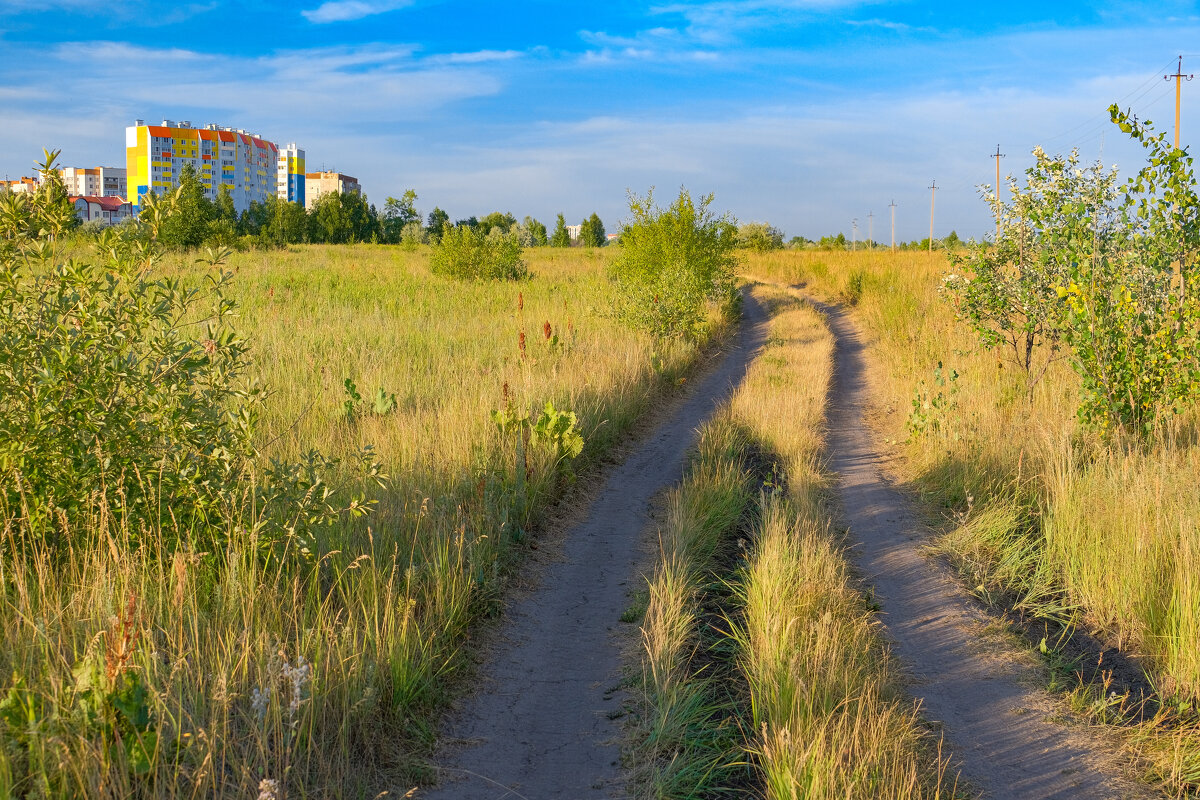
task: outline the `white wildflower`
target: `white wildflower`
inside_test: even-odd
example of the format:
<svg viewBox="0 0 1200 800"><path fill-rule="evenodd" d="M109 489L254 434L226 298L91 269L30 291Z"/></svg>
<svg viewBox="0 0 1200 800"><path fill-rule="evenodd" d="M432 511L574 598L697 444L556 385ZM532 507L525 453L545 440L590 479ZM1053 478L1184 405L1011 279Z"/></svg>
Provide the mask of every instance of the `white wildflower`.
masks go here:
<svg viewBox="0 0 1200 800"><path fill-rule="evenodd" d="M252 708L260 723L263 721L270 701L271 693L271 688L269 685L261 688L254 688L251 693L252 701Z"/></svg>
<svg viewBox="0 0 1200 800"><path fill-rule="evenodd" d="M274 779L264 779L260 781L257 800L278 800L279 796L279 788L278 781Z"/></svg>

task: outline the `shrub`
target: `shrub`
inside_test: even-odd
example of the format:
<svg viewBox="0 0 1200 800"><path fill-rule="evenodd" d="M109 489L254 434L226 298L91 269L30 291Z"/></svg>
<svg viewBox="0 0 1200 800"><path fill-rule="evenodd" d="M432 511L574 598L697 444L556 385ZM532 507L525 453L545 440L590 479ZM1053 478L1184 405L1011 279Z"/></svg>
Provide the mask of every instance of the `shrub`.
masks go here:
<svg viewBox="0 0 1200 800"><path fill-rule="evenodd" d="M643 198L631 193L629 200L632 219L622 228L622 254L613 264L610 275L620 288L622 298L617 309L618 316L635 326L662 337L693 337L703 334L706 302L731 298L737 258L733 251L737 240L736 224L727 216L718 217L708 210L714 195L703 196L696 204L686 189L681 189L679 196L666 210L655 207L651 191Z"/></svg>
<svg viewBox="0 0 1200 800"><path fill-rule="evenodd" d="M738 230L738 247L762 253L782 249L784 238L783 233L768 223L748 223L741 226Z"/></svg>
<svg viewBox="0 0 1200 800"><path fill-rule="evenodd" d="M265 460L256 445L256 422L267 392L248 376L250 344L230 326L236 305L224 295L232 275L220 272L199 288L152 275L154 248L127 229L106 231L96 240L97 258L58 263L44 233L28 236L28 219L51 213L37 199L0 216L0 240L17 243L0 251L0 517L18 533L58 547L76 530L86 531L106 517L133 536L155 530L189 536L202 549L215 550L234 531L258 531L264 544L286 542L302 552L313 553L317 528L367 508L361 495L348 500L330 476L359 474L313 452L296 464ZM382 481L379 465L365 455L362 466L368 474ZM209 253L209 264L219 266L227 252Z"/></svg>
<svg viewBox="0 0 1200 800"><path fill-rule="evenodd" d="M495 236L487 236L474 227L463 225L446 228L439 243L434 247L431 257L431 269L435 274L469 280L499 279L518 280L528 276L528 267L521 257L522 249L517 235L494 232Z"/></svg>

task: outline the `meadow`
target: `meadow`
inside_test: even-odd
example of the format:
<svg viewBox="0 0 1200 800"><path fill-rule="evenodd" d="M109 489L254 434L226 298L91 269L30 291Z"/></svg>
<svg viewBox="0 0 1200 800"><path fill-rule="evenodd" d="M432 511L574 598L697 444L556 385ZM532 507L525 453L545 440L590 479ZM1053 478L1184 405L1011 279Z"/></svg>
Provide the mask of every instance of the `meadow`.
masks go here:
<svg viewBox="0 0 1200 800"><path fill-rule="evenodd" d="M348 459L369 444L390 480L370 490L373 513L321 529L312 557L266 557L250 532L234 530L216 552L184 548L168 507L149 530L124 530L118 509L94 509L90 521L64 532L70 545L61 550L20 537L20 509L6 513L0 575L5 601L0 607L0 674L13 677L0 701L0 796L95 797L374 796L431 781L426 765L439 712L466 677L472 630L497 612L505 572L532 542L548 506L602 459L651 405L682 382L704 343L656 344L608 316L613 291L604 274L609 252L581 249L528 251L531 278L514 282L462 282L430 275L427 250L361 245L302 247L234 254L227 263L238 308L234 324L251 341L255 374L270 390L259 431L264 458L293 458L317 447L328 457ZM576 414L575 429L586 444L579 458L496 424L493 411L538 413L547 405ZM155 274L198 286L209 269L191 254L167 255L153 267ZM104 696L117 712L98 712L100 685L114 687Z"/></svg>
<svg viewBox="0 0 1200 800"><path fill-rule="evenodd" d="M874 424L896 477L925 499L938 537L934 548L957 567L966 586L981 599L1026 621L1028 631L1042 631L1052 682L1088 720L1118 724L1140 773L1177 794L1200 786L1200 735L1194 708L1200 693L1200 665L1196 657L1200 616L1200 542L1197 531L1200 520L1200 444L1195 407L1160 420L1152 436L1141 440L1114 439L1077 419L1081 382L1064 358L1054 362L1035 386L996 351L984 350L968 327L958 320L942 282L953 269L944 253L873 251L849 252L785 252L752 256L744 266L745 273L803 286L815 296L849 304L869 341ZM1113 678L1108 664L1082 664L1055 653L1064 631L1078 626L1132 657L1152 687L1150 699Z"/></svg>

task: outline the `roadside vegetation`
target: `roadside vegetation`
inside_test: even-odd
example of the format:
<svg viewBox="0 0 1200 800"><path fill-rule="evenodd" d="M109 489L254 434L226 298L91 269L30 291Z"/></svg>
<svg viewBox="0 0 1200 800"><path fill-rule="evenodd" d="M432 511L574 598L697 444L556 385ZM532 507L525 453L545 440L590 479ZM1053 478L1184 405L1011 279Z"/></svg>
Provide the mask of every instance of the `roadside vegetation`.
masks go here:
<svg viewBox="0 0 1200 800"><path fill-rule="evenodd" d="M536 535L547 506L614 444L652 403L679 384L707 342L726 328L729 310L710 305L706 337L653 339L600 312L614 301L606 250L527 250L530 275L514 281L458 281L431 274L429 246L308 246L240 253L163 251L144 229L111 231L97 240L67 238L70 210L50 190L37 197L0 197L0 409L5 439L0 448L0 797L229 797L370 796L432 781L424 769L438 711L464 678L470 629L496 613L505 570Z"/></svg>
<svg viewBox="0 0 1200 800"><path fill-rule="evenodd" d="M911 701L904 696L868 602L852 582L837 530L831 526L822 461L824 406L832 368L832 338L820 317L789 292L758 285L752 291L771 313L770 339L730 405L702 429L700 442L684 483L668 497L659 555L648 578L649 600L642 622L642 708L631 746L640 795L650 797L709 797L754 794L781 800L798 798L951 797L955 791L934 737L923 728Z"/></svg>
<svg viewBox="0 0 1200 800"><path fill-rule="evenodd" d="M1148 165L1121 187L1111 173L1038 152L1022 183L1012 181L999 244L960 250L951 258L913 253L774 253L752 258L746 272L806 285L808 292L850 304L869 337L875 417L882 437L901 455L897 470L950 519L936 547L960 569L966 585L985 601L1016 615L1050 668L1051 681L1088 720L1118 726L1142 775L1177 795L1200 790L1200 661L1195 656L1200 638L1200 541L1200 505L1194 488L1200 480L1200 420L1196 405L1198 313L1192 290L1197 253L1190 219L1198 207L1189 159L1113 108L1114 120L1148 147ZM1135 676L1098 654L1063 648L1073 629L1089 631L1133 660Z"/></svg>

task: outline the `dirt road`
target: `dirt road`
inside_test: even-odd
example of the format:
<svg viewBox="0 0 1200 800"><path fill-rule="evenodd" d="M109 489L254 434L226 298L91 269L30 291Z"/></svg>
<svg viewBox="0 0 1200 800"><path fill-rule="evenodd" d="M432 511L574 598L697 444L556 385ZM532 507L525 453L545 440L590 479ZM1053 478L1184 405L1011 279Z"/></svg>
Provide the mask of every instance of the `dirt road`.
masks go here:
<svg viewBox="0 0 1200 800"><path fill-rule="evenodd" d="M856 566L882 608L882 618L896 654L913 678L910 692L921 701L923 716L943 726L945 739L965 778L988 798L1047 800L1053 798L1120 798L1152 796L1145 787L1122 779L1098 752L1098 744L1083 731L1047 719L1057 711L1050 697L1033 686L1037 681L1015 651L980 643L980 632L986 615L940 565L921 554L923 525L909 508L906 498L881 476L879 456L862 415L868 399L862 343L855 325L836 307L814 303L825 315L837 340L835 380L828 414L830 467L838 475L838 490Z"/></svg>
<svg viewBox="0 0 1200 800"><path fill-rule="evenodd" d="M481 690L452 715L446 733L451 743L439 760L443 784L418 795L439 800L533 800L603 798L621 794L617 724L610 719L621 711L619 647L613 632L629 602L643 535L647 533L651 497L681 479L684 454L694 444L696 429L731 393L765 339L767 322L764 311L747 294L740 328L719 365L696 380L682 404L610 475L581 523L566 534L561 559L546 566L535 590L508 609L494 660L482 669Z"/></svg>

